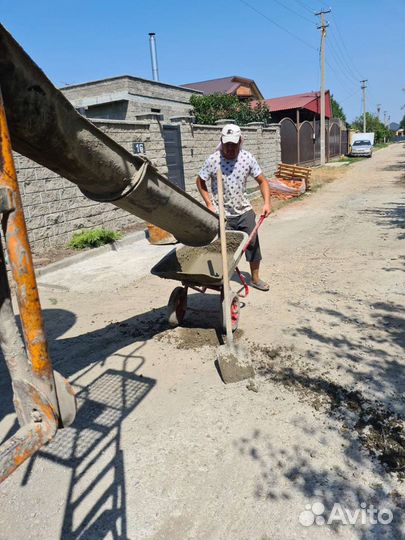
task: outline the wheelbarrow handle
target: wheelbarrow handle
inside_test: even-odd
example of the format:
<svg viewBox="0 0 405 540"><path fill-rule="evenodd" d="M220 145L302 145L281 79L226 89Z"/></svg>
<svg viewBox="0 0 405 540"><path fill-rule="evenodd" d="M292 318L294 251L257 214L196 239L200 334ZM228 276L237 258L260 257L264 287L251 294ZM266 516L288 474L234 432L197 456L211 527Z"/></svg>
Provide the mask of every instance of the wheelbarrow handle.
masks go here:
<svg viewBox="0 0 405 540"><path fill-rule="evenodd" d="M259 219L252 232L248 238L244 247L242 251L242 253L245 253L250 245L252 241L255 237L259 228L263 222L266 216L263 214L261 214Z"/></svg>

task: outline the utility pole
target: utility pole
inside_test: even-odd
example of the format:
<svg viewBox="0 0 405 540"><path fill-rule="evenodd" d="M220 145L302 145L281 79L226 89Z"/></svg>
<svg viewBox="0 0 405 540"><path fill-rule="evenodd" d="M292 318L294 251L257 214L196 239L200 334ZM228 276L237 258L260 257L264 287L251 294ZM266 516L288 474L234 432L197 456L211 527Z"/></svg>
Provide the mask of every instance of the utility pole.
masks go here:
<svg viewBox="0 0 405 540"><path fill-rule="evenodd" d="M365 91L367 87L366 85L367 81L368 80L363 80L361 81L362 85L361 87L363 94L363 99L362 97L363 103L363 133L367 132L366 131L366 95Z"/></svg>
<svg viewBox="0 0 405 540"><path fill-rule="evenodd" d="M384 111L384 125L386 128L387 120L387 111Z"/></svg>
<svg viewBox="0 0 405 540"><path fill-rule="evenodd" d="M380 114L381 108L381 104L377 104L377 113L378 121L380 121Z"/></svg>
<svg viewBox="0 0 405 540"><path fill-rule="evenodd" d="M314 15L316 16L320 16L321 20L321 24L317 28L321 30L321 45L320 49L321 55L321 78L320 101L320 162L321 166L325 165L325 96L325 48L326 28L330 25L326 23L325 24L324 15L331 12L330 8L329 10L322 10Z"/></svg>

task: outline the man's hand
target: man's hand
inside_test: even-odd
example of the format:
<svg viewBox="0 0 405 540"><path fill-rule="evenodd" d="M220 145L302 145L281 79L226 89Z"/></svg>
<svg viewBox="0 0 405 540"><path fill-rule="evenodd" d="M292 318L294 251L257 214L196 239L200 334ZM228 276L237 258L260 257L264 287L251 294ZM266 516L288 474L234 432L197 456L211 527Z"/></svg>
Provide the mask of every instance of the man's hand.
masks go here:
<svg viewBox="0 0 405 540"><path fill-rule="evenodd" d="M215 213L217 213L217 211L212 202L209 195L207 187L206 182L203 180L198 176L196 180L196 184L199 192L203 198L204 202L208 209Z"/></svg>
<svg viewBox="0 0 405 540"><path fill-rule="evenodd" d="M271 208L271 204L269 203L265 203L262 208L261 215L264 215L264 217L268 217L270 214L272 210Z"/></svg>
<svg viewBox="0 0 405 540"><path fill-rule="evenodd" d="M212 212L217 213L217 211L213 204L211 203L213 202L209 202L207 205L207 208L212 211Z"/></svg>

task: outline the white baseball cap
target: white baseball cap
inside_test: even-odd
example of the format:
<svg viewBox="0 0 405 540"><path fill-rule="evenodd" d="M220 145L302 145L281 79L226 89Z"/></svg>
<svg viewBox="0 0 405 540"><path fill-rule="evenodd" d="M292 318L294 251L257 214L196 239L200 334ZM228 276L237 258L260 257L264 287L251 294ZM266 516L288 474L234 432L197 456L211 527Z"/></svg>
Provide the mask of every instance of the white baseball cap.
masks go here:
<svg viewBox="0 0 405 540"><path fill-rule="evenodd" d="M241 135L241 131L240 127L234 124L228 124L223 127L221 134L221 140L223 144L230 142L236 144L240 141Z"/></svg>

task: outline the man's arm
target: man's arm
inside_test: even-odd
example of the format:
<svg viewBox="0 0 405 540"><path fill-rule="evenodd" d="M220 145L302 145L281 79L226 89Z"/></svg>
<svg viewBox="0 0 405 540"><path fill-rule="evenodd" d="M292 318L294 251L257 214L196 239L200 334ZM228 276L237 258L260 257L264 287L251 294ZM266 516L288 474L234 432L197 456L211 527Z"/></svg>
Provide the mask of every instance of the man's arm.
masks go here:
<svg viewBox="0 0 405 540"><path fill-rule="evenodd" d="M270 215L271 211L270 190L269 184L263 173L258 176L254 178L258 182L263 199L264 203L261 214L266 217Z"/></svg>
<svg viewBox="0 0 405 540"><path fill-rule="evenodd" d="M196 184L199 192L203 199L208 209L216 213L216 210L210 198L210 197L206 183L204 180L203 181L199 175L196 180Z"/></svg>

